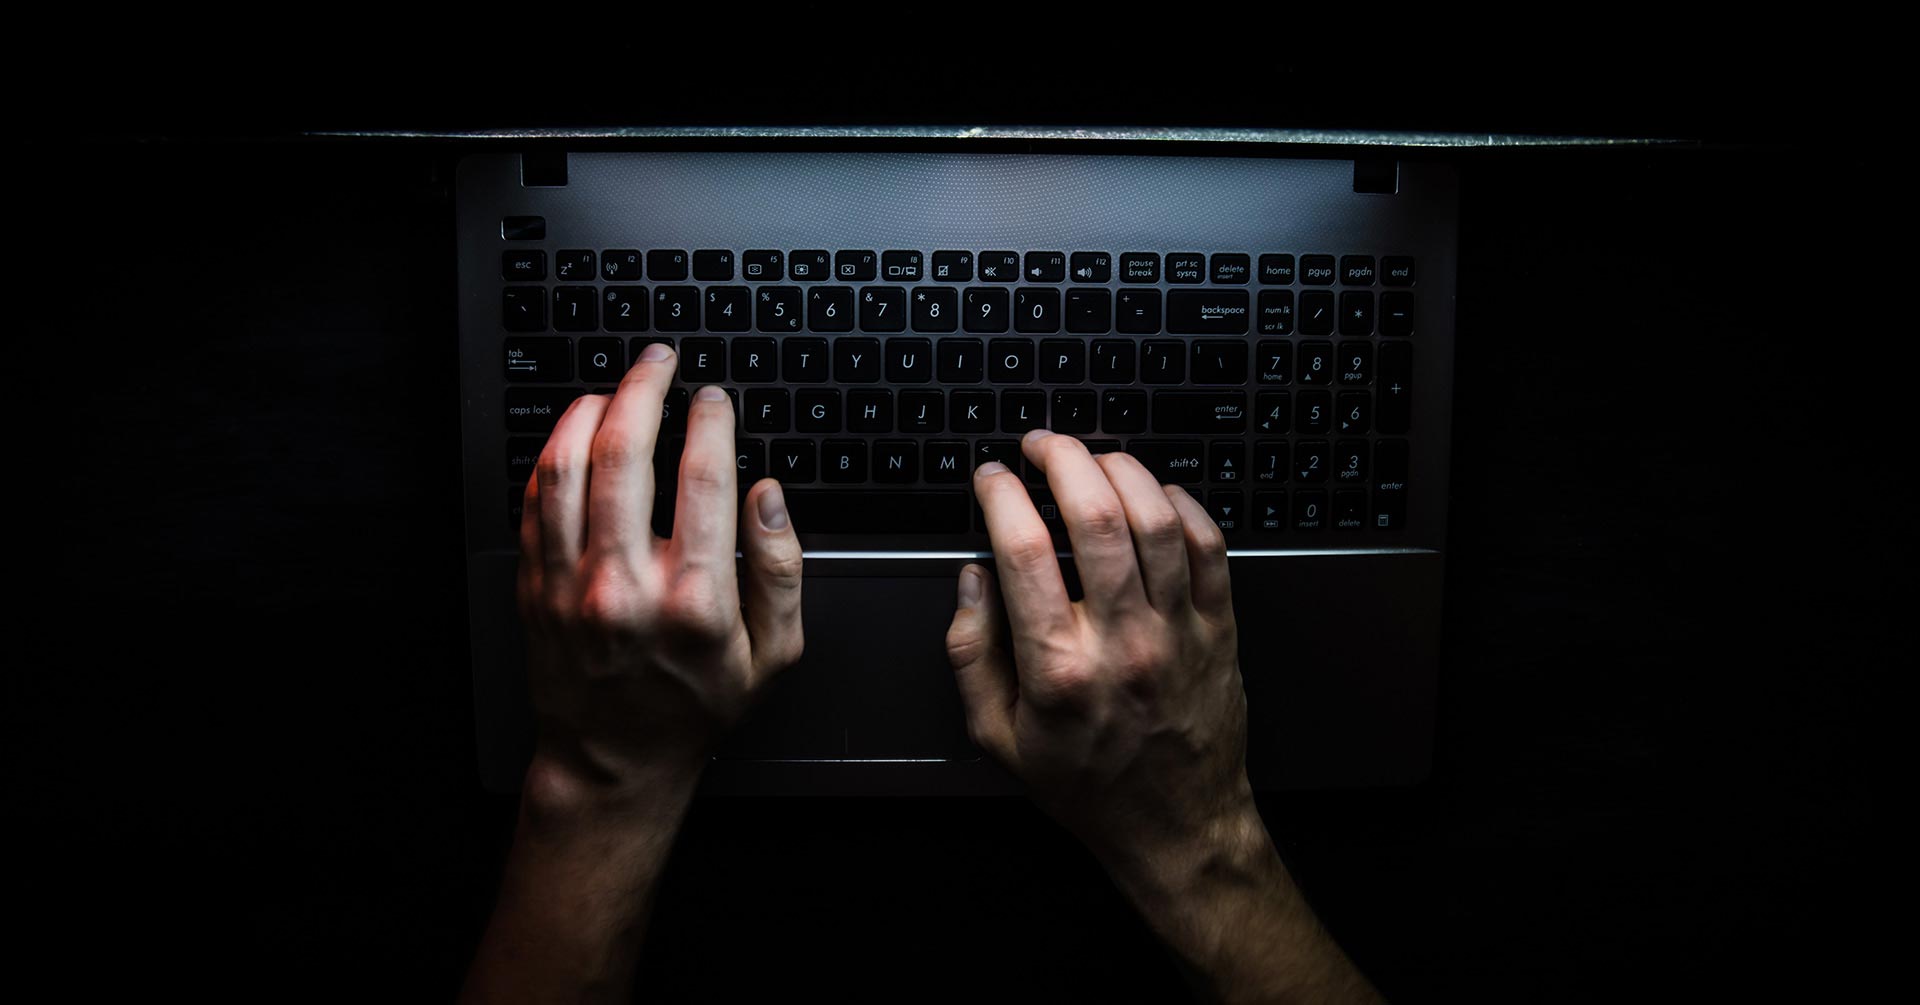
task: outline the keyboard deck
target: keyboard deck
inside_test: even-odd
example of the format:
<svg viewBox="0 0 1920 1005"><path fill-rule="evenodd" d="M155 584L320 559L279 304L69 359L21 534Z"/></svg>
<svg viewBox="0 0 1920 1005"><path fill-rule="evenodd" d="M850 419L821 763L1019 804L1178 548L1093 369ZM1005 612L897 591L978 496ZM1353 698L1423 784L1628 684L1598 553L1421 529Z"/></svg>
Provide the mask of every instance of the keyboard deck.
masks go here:
<svg viewBox="0 0 1920 1005"><path fill-rule="evenodd" d="M1437 547L1436 512L1443 501L1453 310L1451 177L1411 187L1403 164L1399 194L1353 193L1350 161L729 153L573 155L567 186L523 187L513 155L470 157L461 172L462 353L465 378L470 539L510 548L525 483L552 425L576 395L610 391L647 343L668 342L679 352L679 375L662 420L655 527L668 534L689 389L719 383L735 397L741 488L769 474L783 482L796 525L809 546L908 552L982 548L985 530L968 488L974 466L996 460L1025 475L1042 517L1062 532L1043 478L1021 462L1019 436L1040 426L1081 437L1094 452L1124 450L1204 504L1236 551Z"/></svg>

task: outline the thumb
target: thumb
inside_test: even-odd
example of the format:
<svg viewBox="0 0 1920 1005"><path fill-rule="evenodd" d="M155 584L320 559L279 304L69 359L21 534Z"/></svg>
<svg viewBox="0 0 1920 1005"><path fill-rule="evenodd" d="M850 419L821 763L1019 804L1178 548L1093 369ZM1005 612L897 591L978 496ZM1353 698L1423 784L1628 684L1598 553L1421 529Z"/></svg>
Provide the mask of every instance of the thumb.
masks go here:
<svg viewBox="0 0 1920 1005"><path fill-rule="evenodd" d="M945 640L966 712L969 733L975 743L1010 767L1013 754L1013 712L1017 694L1014 666L1000 640L1005 631L1005 619L992 576L981 565L969 564L961 570L957 590L957 609Z"/></svg>
<svg viewBox="0 0 1920 1005"><path fill-rule="evenodd" d="M781 487L776 480L767 477L756 483L748 494L741 522L741 546L745 572L742 588L743 619L750 639L755 673L767 677L797 662L803 651L801 602L803 561L802 550L789 517Z"/></svg>

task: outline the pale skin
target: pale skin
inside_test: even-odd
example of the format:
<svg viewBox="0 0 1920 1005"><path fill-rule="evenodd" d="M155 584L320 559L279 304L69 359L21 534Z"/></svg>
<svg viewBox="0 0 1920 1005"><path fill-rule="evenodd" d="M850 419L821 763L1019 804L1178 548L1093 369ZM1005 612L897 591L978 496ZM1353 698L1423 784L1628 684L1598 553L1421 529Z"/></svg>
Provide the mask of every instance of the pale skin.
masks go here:
<svg viewBox="0 0 1920 1005"><path fill-rule="evenodd" d="M462 992L464 1002L626 1000L654 888L706 758L765 682L801 656L801 552L777 482L761 480L736 507L732 402L715 387L692 396L671 540L650 531L654 443L677 360L665 346L650 346L612 395L579 398L557 424L527 490L518 596L531 641L530 676L538 739L498 905ZM1065 523L1086 599L1070 602L1051 539L1019 478L999 463L980 466L973 485L988 523L998 576L975 564L959 573L957 609L946 639L975 742L1026 784L1036 802L1082 841L1183 964L1202 998L1224 1001L1378 1001L1378 995L1321 927L1290 878L1256 810L1244 768L1246 724L1224 540L1200 505L1123 454L1090 455L1077 439L1036 430L1022 441L1026 460L1044 472Z"/></svg>

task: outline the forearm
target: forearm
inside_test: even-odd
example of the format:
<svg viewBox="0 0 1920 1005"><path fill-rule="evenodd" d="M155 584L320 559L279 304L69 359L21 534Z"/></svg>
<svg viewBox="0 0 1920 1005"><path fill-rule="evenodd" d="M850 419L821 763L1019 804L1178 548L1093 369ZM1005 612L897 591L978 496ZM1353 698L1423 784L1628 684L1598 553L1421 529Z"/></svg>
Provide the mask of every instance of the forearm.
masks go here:
<svg viewBox="0 0 1920 1005"><path fill-rule="evenodd" d="M538 758L528 774L513 846L504 874L499 901L463 991L464 1002L593 1001L627 999L654 889L697 780L697 769L663 769L643 779L613 786L589 782Z"/></svg>
<svg viewBox="0 0 1920 1005"><path fill-rule="evenodd" d="M1319 923L1292 880L1256 812L1250 807L1211 824L1187 840L1143 854L1102 856L1119 886L1158 934L1186 964L1203 993L1215 1001L1236 1002L1374 1002L1381 998Z"/></svg>

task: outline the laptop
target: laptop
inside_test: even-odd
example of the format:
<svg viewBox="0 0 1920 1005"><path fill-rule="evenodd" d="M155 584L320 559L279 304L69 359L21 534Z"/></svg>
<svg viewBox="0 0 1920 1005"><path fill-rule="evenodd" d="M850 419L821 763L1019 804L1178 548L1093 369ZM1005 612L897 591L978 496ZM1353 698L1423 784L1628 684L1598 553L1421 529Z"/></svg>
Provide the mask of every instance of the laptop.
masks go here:
<svg viewBox="0 0 1920 1005"><path fill-rule="evenodd" d="M1250 722L1248 773L1258 789L1411 784L1431 768L1446 518L1457 217L1456 179L1449 166L1388 151L1311 157L1287 145L1061 139L1012 147L962 138L835 146L686 137L635 150L480 151L461 160L455 180L465 523L478 762L489 789L517 789L532 747L523 640L513 604L519 500L545 436L573 396L611 389L649 341L673 343L682 368L663 420L658 530L671 533L672 478L690 389L713 382L735 394L741 488L766 475L781 479L806 556L804 659L780 676L705 772L707 792L748 794L969 794L1013 791L1011 779L969 743L944 644L959 567L992 555L969 485L974 466L995 459L1023 472L1018 438L1036 425L1081 437L1094 450L1126 450L1204 504L1227 536ZM1072 560L1043 479L1026 473L1036 506L1057 534L1070 584Z"/></svg>

